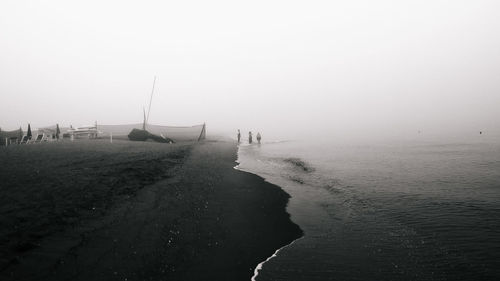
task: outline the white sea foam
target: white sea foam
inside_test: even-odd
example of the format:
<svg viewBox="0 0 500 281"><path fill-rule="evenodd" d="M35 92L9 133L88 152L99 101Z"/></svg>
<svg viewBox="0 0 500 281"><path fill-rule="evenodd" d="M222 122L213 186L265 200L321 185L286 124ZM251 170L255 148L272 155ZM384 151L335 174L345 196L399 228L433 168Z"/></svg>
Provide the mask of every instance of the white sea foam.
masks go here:
<svg viewBox="0 0 500 281"><path fill-rule="evenodd" d="M264 264L277 256L278 253L283 249L293 244L297 241L303 238L304 237L301 237L284 246L278 249L274 252L274 254L269 257L264 261L258 264L254 270L254 275L252 276L251 281L256 281L257 275L258 277L259 272L263 267Z"/></svg>

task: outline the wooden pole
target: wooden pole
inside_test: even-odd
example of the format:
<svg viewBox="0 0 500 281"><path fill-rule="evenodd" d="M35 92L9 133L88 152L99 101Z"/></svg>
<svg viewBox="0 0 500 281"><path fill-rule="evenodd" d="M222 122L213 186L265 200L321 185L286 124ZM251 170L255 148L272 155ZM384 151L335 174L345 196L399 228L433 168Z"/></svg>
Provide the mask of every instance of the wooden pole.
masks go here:
<svg viewBox="0 0 500 281"><path fill-rule="evenodd" d="M146 116L145 109L143 106L143 119L144 117L143 122L143 130L146 130Z"/></svg>
<svg viewBox="0 0 500 281"><path fill-rule="evenodd" d="M199 141L203 139L205 139L206 135L206 124L204 123L200 134L198 140Z"/></svg>
<svg viewBox="0 0 500 281"><path fill-rule="evenodd" d="M8 139L6 136L5 141L5 145L7 148L8 144Z"/></svg>

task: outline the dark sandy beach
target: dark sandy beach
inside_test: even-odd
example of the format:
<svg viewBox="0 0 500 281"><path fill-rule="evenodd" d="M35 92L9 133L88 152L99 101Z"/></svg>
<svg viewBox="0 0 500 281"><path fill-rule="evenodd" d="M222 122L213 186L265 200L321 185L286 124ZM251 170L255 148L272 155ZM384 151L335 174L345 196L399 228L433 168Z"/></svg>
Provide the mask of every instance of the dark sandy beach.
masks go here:
<svg viewBox="0 0 500 281"><path fill-rule="evenodd" d="M291 222L285 209L289 196L277 186L267 183L260 177L233 169L237 148L234 142L223 140L210 140L200 143L163 144L120 141L111 144L102 140L94 140L6 147L0 153L0 280L250 280L256 265L271 255L276 249L303 235L299 227Z"/></svg>

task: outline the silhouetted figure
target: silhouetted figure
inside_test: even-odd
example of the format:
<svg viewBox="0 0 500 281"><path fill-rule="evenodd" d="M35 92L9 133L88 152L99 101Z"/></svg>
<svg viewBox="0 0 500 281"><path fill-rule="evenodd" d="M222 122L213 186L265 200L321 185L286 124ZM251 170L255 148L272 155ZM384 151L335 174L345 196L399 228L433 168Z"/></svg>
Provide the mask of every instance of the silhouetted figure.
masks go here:
<svg viewBox="0 0 500 281"><path fill-rule="evenodd" d="M240 143L241 135L239 128L238 131L237 135L238 143Z"/></svg>
<svg viewBox="0 0 500 281"><path fill-rule="evenodd" d="M261 136L259 132L258 132L256 136L257 140L260 145L261 142Z"/></svg>
<svg viewBox="0 0 500 281"><path fill-rule="evenodd" d="M249 144L253 143L252 142L252 133L250 130L249 134L249 138L248 141L249 139Z"/></svg>
<svg viewBox="0 0 500 281"><path fill-rule="evenodd" d="M482 134L482 131L480 131L480 134Z"/></svg>

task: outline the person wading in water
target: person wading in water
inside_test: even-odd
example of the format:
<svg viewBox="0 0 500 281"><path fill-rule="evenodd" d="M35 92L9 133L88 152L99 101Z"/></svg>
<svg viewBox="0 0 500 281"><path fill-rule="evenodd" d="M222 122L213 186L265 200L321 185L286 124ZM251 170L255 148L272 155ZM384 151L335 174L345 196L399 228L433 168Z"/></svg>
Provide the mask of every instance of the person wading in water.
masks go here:
<svg viewBox="0 0 500 281"><path fill-rule="evenodd" d="M241 135L239 128L238 131L237 135L238 143L240 143Z"/></svg>
<svg viewBox="0 0 500 281"><path fill-rule="evenodd" d="M250 130L249 134L249 138L248 141L249 139L249 144L253 143L252 142L252 133Z"/></svg>
<svg viewBox="0 0 500 281"><path fill-rule="evenodd" d="M257 142L258 140L258 144L261 144L261 136L259 132L258 132L256 136Z"/></svg>

